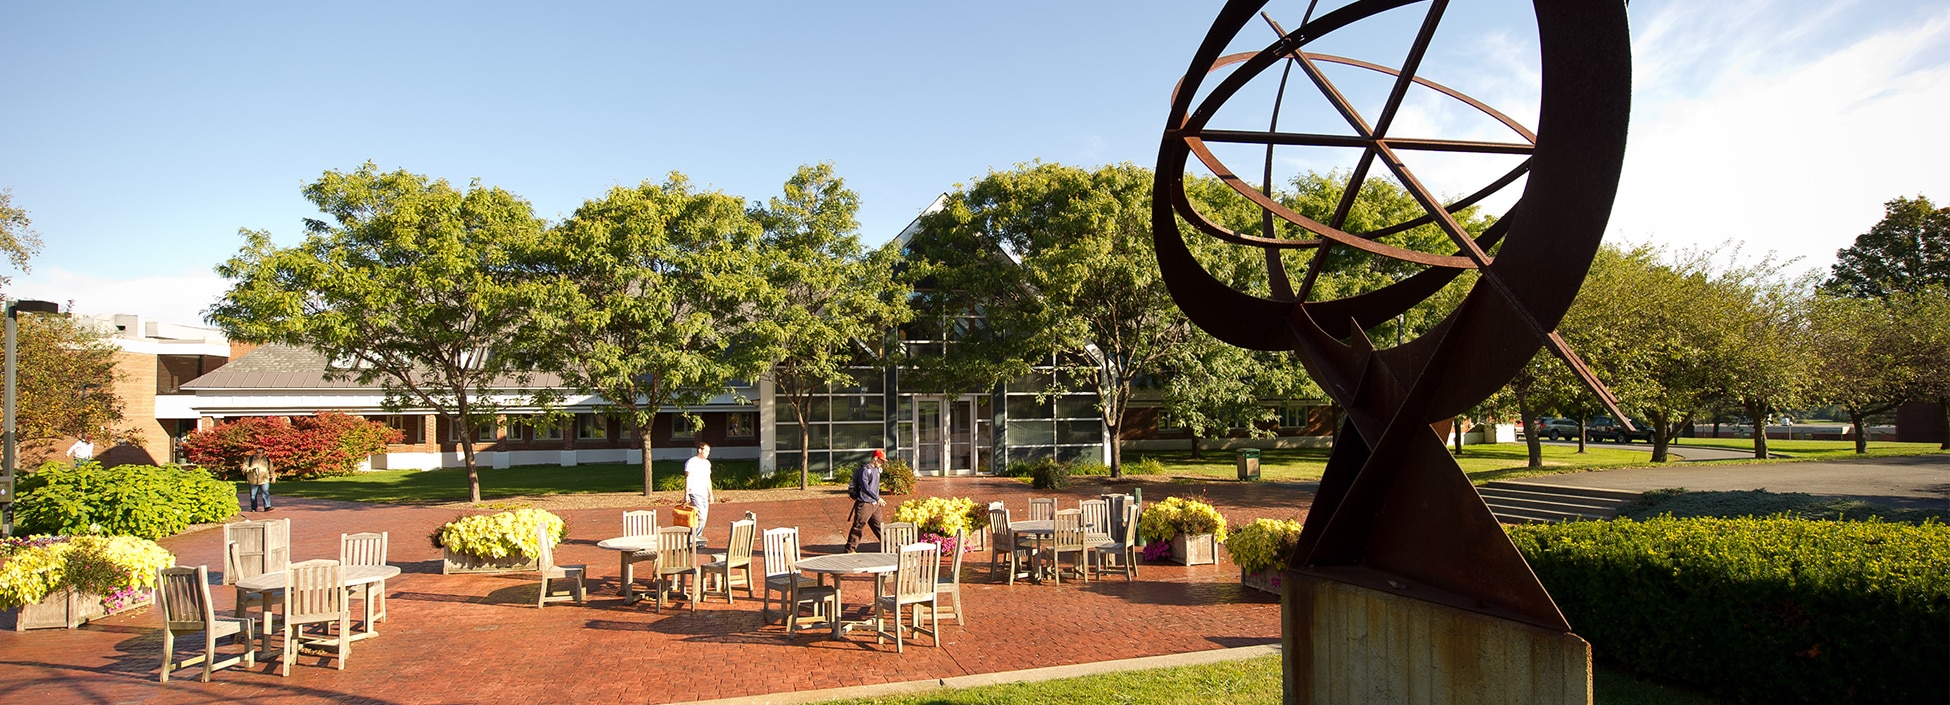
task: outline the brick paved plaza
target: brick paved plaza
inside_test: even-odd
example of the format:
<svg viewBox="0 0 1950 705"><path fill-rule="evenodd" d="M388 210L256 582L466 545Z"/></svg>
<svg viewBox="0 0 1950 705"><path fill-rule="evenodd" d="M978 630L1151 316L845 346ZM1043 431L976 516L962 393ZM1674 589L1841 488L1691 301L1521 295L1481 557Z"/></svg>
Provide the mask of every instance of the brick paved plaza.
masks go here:
<svg viewBox="0 0 1950 705"><path fill-rule="evenodd" d="M0 703L32 703L367 702L372 703L575 702L674 702L986 673L1278 642L1278 603L1272 595L1242 589L1232 564L1192 567L1147 563L1135 584L1116 576L1089 583L1001 585L989 581L986 552L969 554L964 576L968 626L944 625L943 649L922 635L903 655L858 634L838 643L822 632L788 639L779 625L761 623L758 600L712 598L693 615L680 607L656 614L647 603L626 606L618 595L617 555L594 544L619 533L621 509L563 510L570 537L558 550L558 563L588 565L593 578L590 604L533 607L537 581L532 573L443 576L427 534L458 513L450 508L404 507L283 498L272 516L292 518L293 560L336 557L340 532L390 531L390 559L406 571L388 584L390 618L379 625L380 637L355 643L345 671L332 670L320 656L301 656L288 679L277 676L275 662L219 671L210 684L196 682L200 669L180 670L168 684L157 683L162 639L153 609L107 618L73 631L0 632ZM760 528L798 526L810 555L841 551L849 503L844 498L714 505L707 537L714 548L725 544L728 523L747 510L757 513ZM1299 518L1311 496L1299 489L1268 484L1145 485L1146 501L1201 492L1235 524L1259 517ZM1030 496L1066 494L1065 505L1101 492L1101 485L1082 481L1069 493L1040 492L1013 480L994 478L922 479L916 496L965 496L984 502L1002 499L1020 517ZM182 564L221 567L221 531L206 529L163 540ZM871 588L863 581L848 583L848 612L859 613ZM218 586L212 592L220 611L232 604L230 588Z"/></svg>

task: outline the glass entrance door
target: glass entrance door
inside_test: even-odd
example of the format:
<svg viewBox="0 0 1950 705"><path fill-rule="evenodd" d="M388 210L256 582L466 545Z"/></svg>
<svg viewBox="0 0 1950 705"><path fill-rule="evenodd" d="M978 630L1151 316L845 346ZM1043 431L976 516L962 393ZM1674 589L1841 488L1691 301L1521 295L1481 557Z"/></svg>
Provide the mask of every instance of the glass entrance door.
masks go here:
<svg viewBox="0 0 1950 705"><path fill-rule="evenodd" d="M914 470L920 474L942 474L946 451L944 436L942 408L946 403L940 398L916 397L915 401L914 442L915 461Z"/></svg>

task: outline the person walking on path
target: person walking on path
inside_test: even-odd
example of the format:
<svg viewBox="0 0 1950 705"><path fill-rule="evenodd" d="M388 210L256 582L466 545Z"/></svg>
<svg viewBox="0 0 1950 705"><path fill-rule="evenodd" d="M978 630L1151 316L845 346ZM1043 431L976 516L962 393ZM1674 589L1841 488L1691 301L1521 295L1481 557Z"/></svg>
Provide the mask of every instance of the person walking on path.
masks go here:
<svg viewBox="0 0 1950 705"><path fill-rule="evenodd" d="M95 453L95 446L86 435L82 435L65 453L71 458L73 465L77 467L92 460Z"/></svg>
<svg viewBox="0 0 1950 705"><path fill-rule="evenodd" d="M882 466L886 460L884 450L875 449L870 460L853 474L848 494L854 501L846 547L846 553L856 553L866 528L871 528L877 541L884 543L880 507L884 505L879 486Z"/></svg>
<svg viewBox="0 0 1950 705"><path fill-rule="evenodd" d="M696 524L693 528L693 542L700 545L704 544L703 533L712 497L711 463L708 459L711 449L710 444L699 442L696 447L696 455L687 461L684 468L686 475L686 501L696 510Z"/></svg>
<svg viewBox="0 0 1950 705"><path fill-rule="evenodd" d="M251 455L244 463L244 476L250 486L251 511L270 511L272 507L270 486L274 479L274 470L267 456L260 451Z"/></svg>

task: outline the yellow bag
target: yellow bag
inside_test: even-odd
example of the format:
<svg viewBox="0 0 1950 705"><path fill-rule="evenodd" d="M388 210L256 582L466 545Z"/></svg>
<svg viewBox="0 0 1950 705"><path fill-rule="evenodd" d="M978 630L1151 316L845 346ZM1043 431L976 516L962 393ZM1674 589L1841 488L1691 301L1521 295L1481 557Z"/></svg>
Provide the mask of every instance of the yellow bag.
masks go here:
<svg viewBox="0 0 1950 705"><path fill-rule="evenodd" d="M683 503L673 507L674 525L690 528L696 528L700 523L697 508L687 503Z"/></svg>

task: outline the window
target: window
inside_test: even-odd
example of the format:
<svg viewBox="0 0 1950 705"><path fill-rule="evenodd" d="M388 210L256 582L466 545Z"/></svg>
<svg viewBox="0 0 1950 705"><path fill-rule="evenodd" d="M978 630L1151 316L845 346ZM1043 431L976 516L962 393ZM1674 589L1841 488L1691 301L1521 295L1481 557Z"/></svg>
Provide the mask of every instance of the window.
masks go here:
<svg viewBox="0 0 1950 705"><path fill-rule="evenodd" d="M371 419L385 423L388 427L401 431L402 437L399 443L413 445L424 442L426 417L419 416L390 415L383 417Z"/></svg>
<svg viewBox="0 0 1950 705"><path fill-rule="evenodd" d="M603 440L608 438L608 428L607 419L601 416L593 414L578 414L576 418L577 424L577 438L583 440Z"/></svg>
<svg viewBox="0 0 1950 705"><path fill-rule="evenodd" d="M672 439L693 439L703 424L694 422L694 417L686 414L677 414L672 417L671 434Z"/></svg>
<svg viewBox="0 0 1950 705"><path fill-rule="evenodd" d="M527 439L533 441L560 441L563 436L561 424L553 420L530 416L526 425L528 432Z"/></svg>
<svg viewBox="0 0 1950 705"><path fill-rule="evenodd" d="M726 438L752 438L755 434L756 413L731 413L726 415Z"/></svg>
<svg viewBox="0 0 1950 705"><path fill-rule="evenodd" d="M1278 408L1279 427L1302 429L1308 427L1308 420L1310 407L1302 404L1285 404Z"/></svg>
<svg viewBox="0 0 1950 705"><path fill-rule="evenodd" d="M498 431L497 422L489 421L481 424L476 430L476 440L492 442L498 440Z"/></svg>

